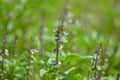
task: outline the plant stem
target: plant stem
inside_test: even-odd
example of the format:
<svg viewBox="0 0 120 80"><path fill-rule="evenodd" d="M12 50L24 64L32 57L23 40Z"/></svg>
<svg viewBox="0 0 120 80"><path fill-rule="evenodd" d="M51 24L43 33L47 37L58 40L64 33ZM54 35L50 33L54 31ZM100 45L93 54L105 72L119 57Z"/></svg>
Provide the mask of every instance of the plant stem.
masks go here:
<svg viewBox="0 0 120 80"><path fill-rule="evenodd" d="M5 54L7 47L7 39L6 34L7 36L7 31L5 31L3 35L3 39L2 52L2 68L1 66L2 70L2 76L1 76L3 80L4 78L4 74L5 76L4 71L4 62Z"/></svg>
<svg viewBox="0 0 120 80"><path fill-rule="evenodd" d="M15 77L13 76L14 74L13 75L14 63L15 53L15 49L17 40L17 36L15 34L14 39L12 46L13 47L12 60L12 70L11 68L12 72L11 70L12 79Z"/></svg>
<svg viewBox="0 0 120 80"><path fill-rule="evenodd" d="M119 80L120 78L120 73L118 73L116 77L116 80Z"/></svg>
<svg viewBox="0 0 120 80"><path fill-rule="evenodd" d="M32 74L30 74L31 70L32 63L31 65L32 57L33 52L34 54L33 48L34 50L34 37L32 35L31 39L30 46L29 52L28 50L29 54L27 57L27 80L31 80L32 78Z"/></svg>
<svg viewBox="0 0 120 80"><path fill-rule="evenodd" d="M56 59L55 64L58 64L58 56L60 48L60 40L59 42L60 38L60 34L59 36L60 32L58 31L57 30L57 35L56 48Z"/></svg>
<svg viewBox="0 0 120 80"><path fill-rule="evenodd" d="M61 21L57 29L55 37L56 37L55 42L56 40L56 47L55 52L56 50L56 56L55 65L58 65L58 56L60 52L61 39L63 36L63 32L64 22L67 15L67 9L65 9L62 11L61 20Z"/></svg>
<svg viewBox="0 0 120 80"><path fill-rule="evenodd" d="M43 36L44 32L44 27L45 27L43 23L41 23L40 30L40 40L39 38L40 42L40 48L39 53L40 51L40 57L43 53L44 49L43 39L44 40Z"/></svg>
<svg viewBox="0 0 120 80"><path fill-rule="evenodd" d="M94 79L97 79L97 68L98 58L98 54L96 54L96 57L94 66L93 70L94 68Z"/></svg>
<svg viewBox="0 0 120 80"><path fill-rule="evenodd" d="M97 68L99 53L100 55L102 45L100 44L99 44L96 49L95 51L96 57L94 61L94 67L92 69L94 77L94 80L98 80L98 72L97 74L98 70Z"/></svg>

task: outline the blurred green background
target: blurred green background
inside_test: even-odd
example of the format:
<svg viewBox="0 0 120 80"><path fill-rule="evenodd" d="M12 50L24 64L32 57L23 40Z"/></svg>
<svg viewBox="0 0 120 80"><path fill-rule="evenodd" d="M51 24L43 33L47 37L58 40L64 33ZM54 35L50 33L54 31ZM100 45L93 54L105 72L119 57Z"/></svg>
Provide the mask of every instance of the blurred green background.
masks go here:
<svg viewBox="0 0 120 80"><path fill-rule="evenodd" d="M64 45L63 52L64 50L63 55L71 54L75 54L85 56L90 56L94 55L94 51L96 47L99 43L105 46L108 42L108 48L107 52L108 54L107 58L108 60L106 64L107 69L105 70L106 74L104 75L109 76L115 76L119 71L120 73L120 21L120 0L0 0L0 45L2 48L2 41L3 33L6 29L7 31L7 41L9 54L13 54L11 53L12 49L12 46L11 46L14 39L14 35L18 35L18 39L16 48L15 52L18 56L18 60L19 58L20 60L23 55L30 48L31 38L32 35L35 39L34 42L35 46L33 47L38 50L41 46L44 49L42 55L44 55L46 61L50 58L53 58L54 53L53 50L55 47L55 43L54 38L55 40L55 34L54 30L58 27L60 19L61 12L65 7L68 8L68 15L64 25L65 25L64 29L68 34L66 37L67 43L63 44ZM85 68L81 67L83 68L78 68L75 70L81 70L81 74L86 76L87 74L86 73L88 72L83 73ZM42 35L43 39L40 43L39 37ZM79 65L84 64L84 65L81 66L85 66L84 60ZM42 34L41 33L41 28L39 28L43 25ZM74 74L79 73L74 71ZM72 79L76 79L78 78L74 78ZM20 77L18 80L21 79Z"/></svg>

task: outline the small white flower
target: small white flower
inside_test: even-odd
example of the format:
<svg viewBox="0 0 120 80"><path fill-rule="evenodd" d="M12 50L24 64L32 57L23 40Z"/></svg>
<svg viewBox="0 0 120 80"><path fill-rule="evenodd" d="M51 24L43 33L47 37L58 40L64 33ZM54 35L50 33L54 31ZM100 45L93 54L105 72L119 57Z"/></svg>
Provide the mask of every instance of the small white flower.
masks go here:
<svg viewBox="0 0 120 80"><path fill-rule="evenodd" d="M61 62L57 62L59 63L55 63L55 66L60 66L61 64Z"/></svg>
<svg viewBox="0 0 120 80"><path fill-rule="evenodd" d="M100 70L102 69L101 66L97 66L97 69Z"/></svg>
<svg viewBox="0 0 120 80"><path fill-rule="evenodd" d="M30 51L32 54L37 53L40 51L36 49L31 49Z"/></svg>
<svg viewBox="0 0 120 80"><path fill-rule="evenodd" d="M5 49L5 55L8 56L9 55L8 50L9 49Z"/></svg>
<svg viewBox="0 0 120 80"><path fill-rule="evenodd" d="M67 15L68 15L68 18L72 18L73 16L73 14L69 12Z"/></svg>
<svg viewBox="0 0 120 80"><path fill-rule="evenodd" d="M64 31L64 35L68 35L69 33L66 31Z"/></svg>

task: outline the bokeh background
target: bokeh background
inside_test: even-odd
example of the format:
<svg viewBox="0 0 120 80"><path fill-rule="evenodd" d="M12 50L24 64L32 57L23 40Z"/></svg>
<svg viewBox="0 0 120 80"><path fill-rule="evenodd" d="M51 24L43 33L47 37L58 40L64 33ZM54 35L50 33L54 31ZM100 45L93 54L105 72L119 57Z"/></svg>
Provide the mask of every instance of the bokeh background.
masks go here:
<svg viewBox="0 0 120 80"><path fill-rule="evenodd" d="M17 75L18 79L22 79L23 75L25 74L24 72L20 74L20 70L25 70L23 66L22 69L19 64L24 65L24 55L30 47L31 41L31 37L34 37L34 49L41 49L42 51L40 54L45 57L44 58L40 57L44 62L49 62L49 59L53 58L55 54L54 53L55 43L54 38L55 40L55 34L54 30L58 27L60 20L61 11L65 8L69 9L68 10L68 14L66 20L64 24L64 29L66 33L68 33L69 34L65 37L67 42L68 43L63 44L64 48L62 53L65 57L68 54L72 54L86 56L92 56L94 55L94 51L96 48L98 44L102 44L103 46L107 45L108 48L106 54L107 61L105 64L106 70L104 75L111 78L116 76L117 73L120 72L120 19L120 1L118 0L0 0L0 47L2 50L2 42L3 34L7 29L7 42L9 55L13 54L12 53L12 43L16 34L18 38L17 43L17 45L15 51L16 54L18 59L18 64L16 62L16 66L18 66L18 72L15 74L19 73L19 75ZM71 75L79 73L83 75L87 76L87 71L84 72L85 68L85 63L91 65L86 61L82 61L79 64L73 65L77 67L76 71L71 72ZM5 59L10 60L10 56L9 56ZM67 66L64 65L65 69L67 70ZM37 75L37 69L38 71L41 69L37 68L36 73ZM38 80L39 76L34 79ZM43 66L42 63L38 66L42 65L41 70ZM78 66L82 65L82 67L78 68ZM0 56L1 61L2 60L2 56ZM74 78L72 79L78 79L76 78L72 77ZM7 75L7 77L9 76L11 75ZM38 61L40 61L39 58ZM9 69L8 72L9 74Z"/></svg>

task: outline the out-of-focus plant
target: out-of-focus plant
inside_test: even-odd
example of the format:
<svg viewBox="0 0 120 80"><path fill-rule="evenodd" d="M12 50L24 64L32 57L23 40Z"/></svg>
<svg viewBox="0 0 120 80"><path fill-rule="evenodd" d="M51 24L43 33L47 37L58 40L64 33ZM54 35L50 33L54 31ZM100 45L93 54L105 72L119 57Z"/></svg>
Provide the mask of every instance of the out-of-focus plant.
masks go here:
<svg viewBox="0 0 120 80"><path fill-rule="evenodd" d="M0 73L1 79L5 79L6 78L5 75L6 74L5 67L5 63L6 63L5 59L6 61L5 56L10 54L8 54L7 43L7 31L4 31L3 37L2 42L3 40L2 44L3 42L2 46L1 55L2 55L1 68Z"/></svg>

